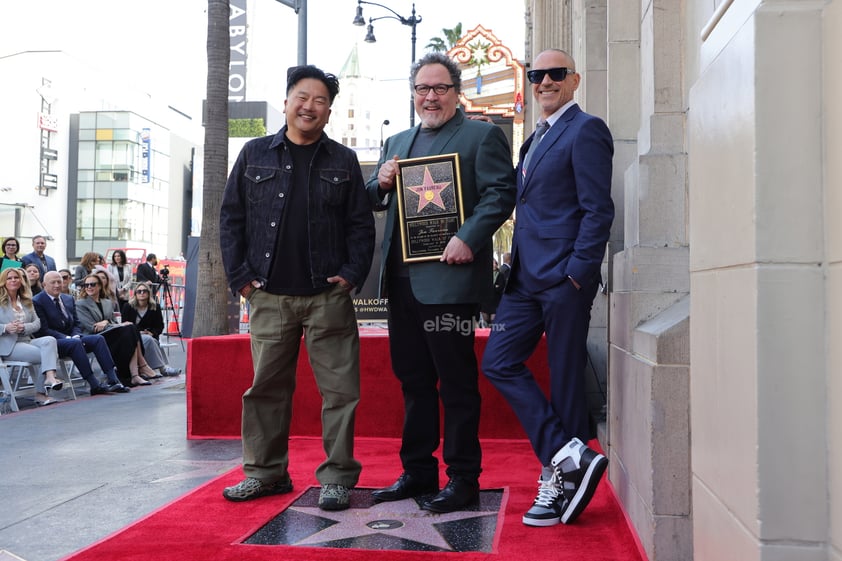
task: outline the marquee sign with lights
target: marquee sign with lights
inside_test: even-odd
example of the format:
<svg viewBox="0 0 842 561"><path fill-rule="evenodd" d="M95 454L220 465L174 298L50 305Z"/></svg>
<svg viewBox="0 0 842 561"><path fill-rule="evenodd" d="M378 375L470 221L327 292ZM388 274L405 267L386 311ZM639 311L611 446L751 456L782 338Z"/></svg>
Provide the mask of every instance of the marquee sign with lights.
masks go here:
<svg viewBox="0 0 842 561"><path fill-rule="evenodd" d="M479 25L461 38L447 54L461 65L463 80L460 101L468 112L477 112L487 115L494 115L513 119L517 123L522 123L524 116L524 65L513 57L511 50L490 31Z"/></svg>

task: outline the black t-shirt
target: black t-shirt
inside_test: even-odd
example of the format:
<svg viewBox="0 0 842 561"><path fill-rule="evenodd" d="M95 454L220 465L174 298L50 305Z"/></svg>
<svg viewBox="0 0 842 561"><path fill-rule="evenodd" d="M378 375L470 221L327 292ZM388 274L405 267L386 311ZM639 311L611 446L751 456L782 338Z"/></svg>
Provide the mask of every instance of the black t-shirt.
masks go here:
<svg viewBox="0 0 842 561"><path fill-rule="evenodd" d="M309 211L309 192L312 191L310 168L318 143L298 146L285 137L286 145L290 151L293 163L291 187L286 194L286 201L274 252L274 258L265 290L272 294L295 295L311 295L322 292L325 288L315 288L311 277L310 244L308 223Z"/></svg>

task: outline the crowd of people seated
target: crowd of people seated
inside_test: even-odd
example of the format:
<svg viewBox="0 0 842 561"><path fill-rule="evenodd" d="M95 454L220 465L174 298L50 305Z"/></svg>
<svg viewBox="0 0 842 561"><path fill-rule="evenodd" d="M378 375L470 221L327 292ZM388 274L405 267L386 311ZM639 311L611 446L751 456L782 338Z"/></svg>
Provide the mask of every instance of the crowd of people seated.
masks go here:
<svg viewBox="0 0 842 561"><path fill-rule="evenodd" d="M20 243L14 236L3 239L0 263L0 358L4 361L21 361L33 365L35 402L39 407L59 402L51 393L62 389L67 382L57 378L58 360L70 359L89 386L91 395L129 393L131 387L146 385L165 376L179 376L182 370L170 366L159 340L164 330L163 314L155 299L156 285L138 278L136 282L124 250L115 250L109 264L98 252L86 252L75 269L57 269L55 260L45 254L46 237L36 235L33 240L33 252L19 259ZM94 372L88 353L93 354L104 378L104 383ZM156 260L148 264L153 271Z"/></svg>
<svg viewBox="0 0 842 561"><path fill-rule="evenodd" d="M159 377L149 366L143 356L141 336L133 324L119 320L115 316L116 301L112 299L107 284L103 279L107 279L107 272L101 275L91 274L83 279L82 290L77 301L77 308L82 332L88 334L100 334L105 338L115 362L120 380L124 385L133 386L150 385L150 380Z"/></svg>

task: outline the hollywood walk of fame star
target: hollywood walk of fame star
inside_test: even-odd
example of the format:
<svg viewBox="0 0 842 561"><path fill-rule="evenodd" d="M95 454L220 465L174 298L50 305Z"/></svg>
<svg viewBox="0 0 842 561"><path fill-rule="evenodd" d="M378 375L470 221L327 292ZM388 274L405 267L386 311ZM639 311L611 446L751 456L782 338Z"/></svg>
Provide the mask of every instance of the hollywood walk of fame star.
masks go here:
<svg viewBox="0 0 842 561"><path fill-rule="evenodd" d="M327 512L315 507L290 507L291 510L337 522L291 544L298 546L311 546L351 538L360 538L377 534L388 534L389 536L426 544L445 551L455 550L435 526L449 522L484 517L496 517L498 510L459 511L446 514L435 514L420 509L417 501L411 498L400 501L377 503L367 508L353 508L339 512Z"/></svg>
<svg viewBox="0 0 842 561"><path fill-rule="evenodd" d="M449 186L452 182L444 182L438 183L434 182L428 167L424 166L424 179L422 185L410 186L407 188L419 196L418 206L416 212L421 212L427 205L431 203L437 206L443 210L446 210L444 202L441 197L441 192Z"/></svg>

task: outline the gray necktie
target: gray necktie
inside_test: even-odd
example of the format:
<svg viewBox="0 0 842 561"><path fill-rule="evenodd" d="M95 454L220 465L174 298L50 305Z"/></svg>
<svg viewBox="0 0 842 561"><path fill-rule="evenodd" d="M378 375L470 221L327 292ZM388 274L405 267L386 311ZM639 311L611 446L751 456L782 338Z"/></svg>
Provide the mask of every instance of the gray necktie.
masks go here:
<svg viewBox="0 0 842 561"><path fill-rule="evenodd" d="M524 158L522 168L524 175L526 174L530 160L543 137L550 127L548 122L543 120L538 122L531 144Z"/></svg>

